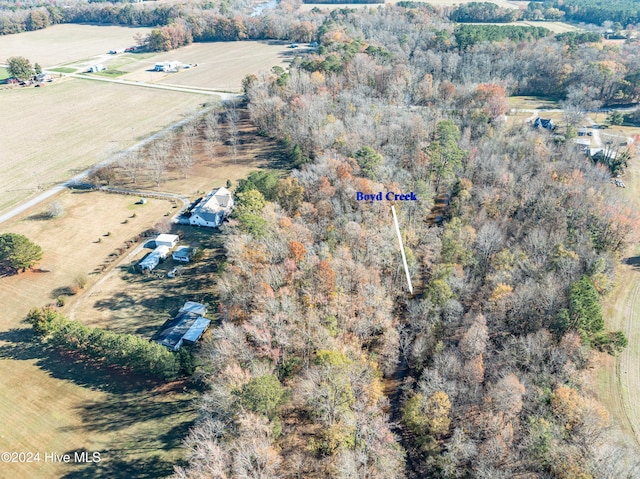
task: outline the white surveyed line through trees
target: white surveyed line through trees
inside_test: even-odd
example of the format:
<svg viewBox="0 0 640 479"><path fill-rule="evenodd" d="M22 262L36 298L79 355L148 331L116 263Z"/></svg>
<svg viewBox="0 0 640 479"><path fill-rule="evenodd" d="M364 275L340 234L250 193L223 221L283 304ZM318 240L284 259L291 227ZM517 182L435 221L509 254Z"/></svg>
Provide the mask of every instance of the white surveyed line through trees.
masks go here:
<svg viewBox="0 0 640 479"><path fill-rule="evenodd" d="M402 239L400 231L396 213L394 205L391 206L391 207L395 225L396 232L398 237L399 245L405 271L410 294L413 294L413 289L405 253Z"/></svg>

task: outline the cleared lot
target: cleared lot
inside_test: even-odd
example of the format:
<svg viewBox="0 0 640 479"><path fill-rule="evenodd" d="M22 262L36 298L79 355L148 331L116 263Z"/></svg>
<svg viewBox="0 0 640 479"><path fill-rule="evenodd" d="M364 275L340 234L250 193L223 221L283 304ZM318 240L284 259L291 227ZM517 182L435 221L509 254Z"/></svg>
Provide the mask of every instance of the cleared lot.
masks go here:
<svg viewBox="0 0 640 479"><path fill-rule="evenodd" d="M0 212L41 190L64 180L92 165L183 118L185 113L195 111L204 103L212 101L213 97L75 79L63 79L39 88L17 88L0 92L3 113L0 117L0 151L3 163L3 173L0 177Z"/></svg>
<svg viewBox="0 0 640 479"><path fill-rule="evenodd" d="M242 79L248 74L268 70L275 65L285 67L297 51L280 42L267 42L244 41L240 42L222 42L193 44L179 49L153 56L144 55L145 59L118 67L118 69L130 73L119 78L128 80L160 83L174 85L236 91L240 91ZM166 61L178 61L184 64L199 65L189 69L174 73L153 72L154 64Z"/></svg>
<svg viewBox="0 0 640 479"><path fill-rule="evenodd" d="M107 53L111 49L125 48L134 44L134 35L138 33L145 34L150 32L151 28L132 28L117 26L103 26L62 24L52 26L42 30L11 35L0 36L0 63L12 56L24 56L33 62L37 62L44 68L55 65L77 61L89 57Z"/></svg>

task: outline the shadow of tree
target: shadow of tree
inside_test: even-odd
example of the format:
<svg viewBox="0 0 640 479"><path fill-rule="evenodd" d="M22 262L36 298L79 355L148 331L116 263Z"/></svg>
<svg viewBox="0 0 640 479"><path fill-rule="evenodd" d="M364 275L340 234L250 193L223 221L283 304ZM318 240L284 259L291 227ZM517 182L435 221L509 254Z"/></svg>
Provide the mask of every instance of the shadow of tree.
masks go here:
<svg viewBox="0 0 640 479"><path fill-rule="evenodd" d="M51 291L50 296L52 299L56 299L60 296L73 296L75 293L70 286L66 286L62 287L58 287Z"/></svg>
<svg viewBox="0 0 640 479"><path fill-rule="evenodd" d="M62 476L62 479L155 479L170 476L173 472L174 463L164 460L158 455L143 458L130 455L123 456L119 451L101 451L99 463L76 463L77 469ZM80 450L65 452L73 457L75 452L83 452Z"/></svg>
<svg viewBox="0 0 640 479"><path fill-rule="evenodd" d="M42 213L37 213L29 216L24 219L27 221L45 221L53 219L50 213L46 212L40 212Z"/></svg>
<svg viewBox="0 0 640 479"><path fill-rule="evenodd" d="M640 269L640 256L635 256L633 257L629 257L624 259L624 263L630 265L634 267L634 269Z"/></svg>
<svg viewBox="0 0 640 479"><path fill-rule="evenodd" d="M158 400L158 394L149 391L145 393L126 393L113 395L105 400L95 401L83 405L79 412L82 419L82 426L64 428L65 431L83 429L99 432L106 432L125 429L131 426L140 424L147 421L157 421L177 413L186 413L194 411L194 406L190 397L185 396L166 401ZM158 437L148 438L151 442L158 443ZM138 441L136 448L140 445Z"/></svg>
<svg viewBox="0 0 640 479"><path fill-rule="evenodd" d="M36 366L46 371L54 378L66 380L87 388L118 394L146 391L155 387L160 383L156 381L129 375L123 372L98 365L60 352L46 346L31 329L23 328L0 332L0 340L6 343L0 347L0 359L35 360Z"/></svg>

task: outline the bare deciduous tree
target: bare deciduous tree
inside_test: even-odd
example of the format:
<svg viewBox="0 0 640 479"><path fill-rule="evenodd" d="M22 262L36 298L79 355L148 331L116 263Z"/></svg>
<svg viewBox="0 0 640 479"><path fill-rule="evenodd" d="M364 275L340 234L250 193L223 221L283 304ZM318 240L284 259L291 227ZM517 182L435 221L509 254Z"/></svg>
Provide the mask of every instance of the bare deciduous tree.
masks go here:
<svg viewBox="0 0 640 479"><path fill-rule="evenodd" d="M145 163L139 150L126 152L117 162L118 166L123 170L126 175L134 185L136 185L145 168Z"/></svg>

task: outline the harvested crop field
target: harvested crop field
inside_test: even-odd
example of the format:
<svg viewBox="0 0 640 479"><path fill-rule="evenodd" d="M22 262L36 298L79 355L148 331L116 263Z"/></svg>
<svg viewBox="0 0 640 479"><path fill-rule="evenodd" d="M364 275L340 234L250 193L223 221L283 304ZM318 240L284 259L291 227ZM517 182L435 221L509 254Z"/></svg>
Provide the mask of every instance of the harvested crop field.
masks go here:
<svg viewBox="0 0 640 479"><path fill-rule="evenodd" d="M86 168L106 159L111 155L182 119L184 115L197 110L203 103L212 101L215 97L76 79L66 79L49 83L43 88L18 88L0 91L0 98L4 113L0 119L0 130L3 134L0 150L3 160L3 174L0 178L0 189L3 193L0 203L0 211L5 210L37 192L69 178Z"/></svg>
<svg viewBox="0 0 640 479"><path fill-rule="evenodd" d="M61 24L40 30L11 35L0 36L0 62L4 62L10 56L24 56L33 62L37 62L44 68L80 60L89 57L108 53L109 50L129 47L135 44L134 36L139 33L144 35L150 32L151 28L133 28L117 26L99 26L91 25Z"/></svg>
<svg viewBox="0 0 640 479"><path fill-rule="evenodd" d="M253 41L198 43L168 52L148 57L138 62L125 65L118 69L131 73L120 78L128 80L221 90L240 91L242 79L248 74L270 69L274 66L286 67L297 52L281 42ZM178 61L183 64L199 65L174 73L153 72L154 64L167 61Z"/></svg>

